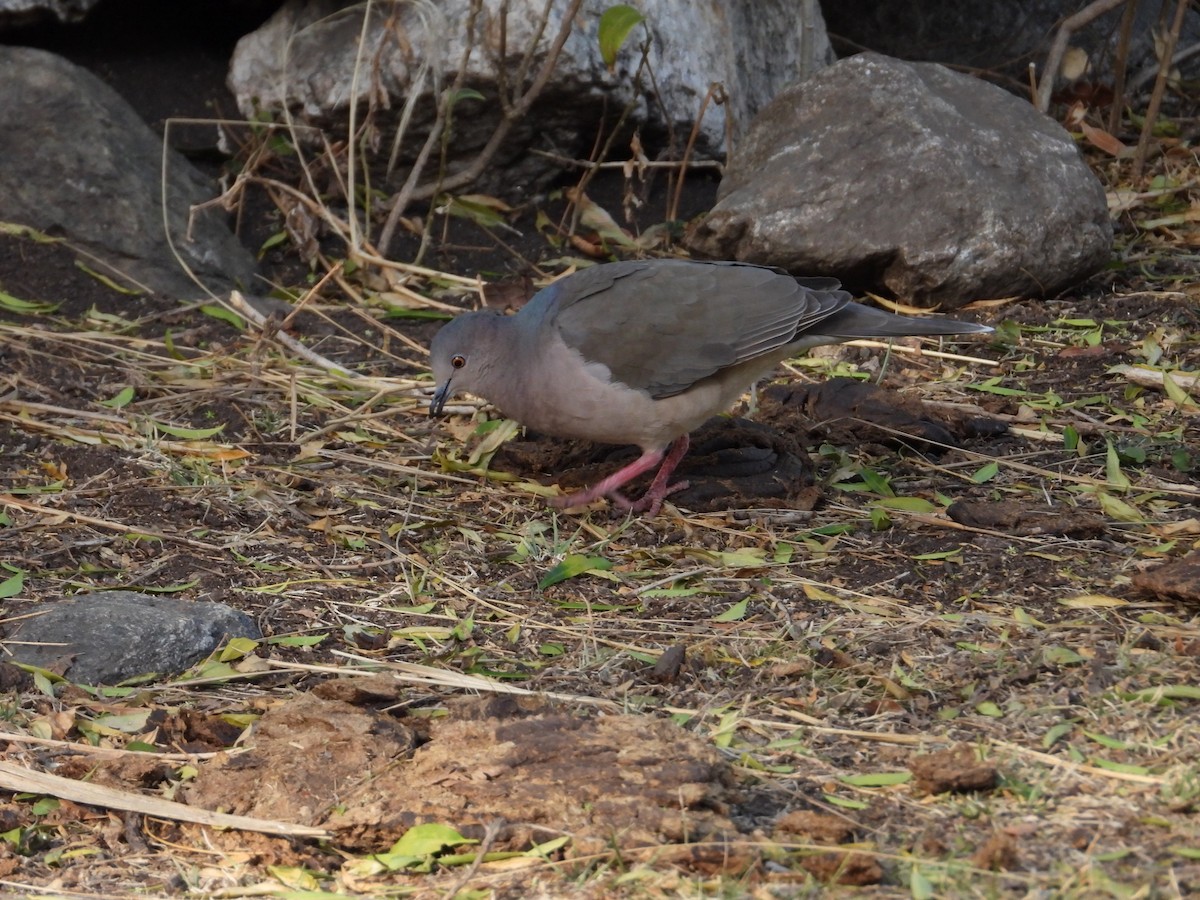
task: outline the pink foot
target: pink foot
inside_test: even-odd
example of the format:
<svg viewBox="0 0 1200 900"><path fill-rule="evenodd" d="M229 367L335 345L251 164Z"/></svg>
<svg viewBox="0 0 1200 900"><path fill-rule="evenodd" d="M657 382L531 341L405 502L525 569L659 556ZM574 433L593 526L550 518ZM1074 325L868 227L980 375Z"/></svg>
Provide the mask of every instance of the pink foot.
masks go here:
<svg viewBox="0 0 1200 900"><path fill-rule="evenodd" d="M690 442L686 433L672 443L667 454L662 449L646 451L636 460L588 489L570 494L551 498L550 503L557 508L567 508L586 505L602 496L609 498L617 508L632 512L644 512L650 519L656 515L666 497L689 486L687 480L668 485L670 476L687 451ZM617 490L624 484L658 465L661 460L661 465L645 495L637 501L631 501Z"/></svg>

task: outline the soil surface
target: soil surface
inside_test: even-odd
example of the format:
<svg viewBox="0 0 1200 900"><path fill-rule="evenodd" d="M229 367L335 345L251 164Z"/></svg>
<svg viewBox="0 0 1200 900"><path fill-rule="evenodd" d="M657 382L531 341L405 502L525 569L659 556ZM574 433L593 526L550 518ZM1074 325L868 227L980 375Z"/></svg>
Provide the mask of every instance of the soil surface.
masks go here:
<svg viewBox="0 0 1200 900"><path fill-rule="evenodd" d="M1178 897L1200 889L1196 812L1200 797L1200 627L1194 590L1155 591L1146 576L1197 546L1200 438L1196 405L1177 384L1138 385L1122 364L1200 370L1200 310L1188 241L1123 222L1119 264L1060 298L979 302L962 315L997 326L994 340L832 349L789 367L733 420L712 422L689 461L693 489L647 521L604 507L563 515L543 503L551 485L576 486L621 463L620 451L515 435L471 405L443 422L428 419L424 349L441 316L481 301L435 277L406 281L433 304L413 310L379 300L391 286L382 272L329 281L295 316L255 330L204 304L122 293L79 268L70 246L0 233L0 290L43 307L0 311L0 579L23 575L2 609L5 628L62 594L116 587L226 602L254 616L268 640L171 681L103 693L3 668L8 761L137 794L326 830L326 841L224 830L19 792L0 801L0 883L117 896L249 889L451 894L463 888L509 897L726 891L793 896L817 882L858 885L871 896L1131 893ZM508 229L440 219L424 265L507 286L488 301L517 305L553 260L587 248L552 243L535 218L562 219L565 201L544 196L512 215ZM265 273L294 296L310 286L308 263L286 242L264 253ZM251 247L282 227L265 194L249 201L242 223ZM618 175L595 181L588 195L619 220L630 186ZM663 220L665 184L643 186L642 226ZM346 379L293 352L281 334L363 377ZM711 202L713 182L692 178L683 218ZM450 826L456 834L398 846L417 824ZM86 60L120 82L120 60ZM410 234L393 255L411 259L420 239ZM196 96L228 103L214 80Z"/></svg>

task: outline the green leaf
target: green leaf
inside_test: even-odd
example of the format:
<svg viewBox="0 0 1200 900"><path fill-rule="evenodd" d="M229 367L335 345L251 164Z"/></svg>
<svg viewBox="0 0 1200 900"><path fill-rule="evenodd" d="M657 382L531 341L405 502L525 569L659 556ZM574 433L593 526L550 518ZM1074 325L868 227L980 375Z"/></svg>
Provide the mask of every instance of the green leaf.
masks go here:
<svg viewBox="0 0 1200 900"><path fill-rule="evenodd" d="M1172 378L1170 373L1164 370L1162 374L1164 390L1168 398L1175 403L1179 405L1190 405L1192 401L1190 395Z"/></svg>
<svg viewBox="0 0 1200 900"><path fill-rule="evenodd" d="M484 228L497 228L508 225L504 213L512 209L506 205L499 206L493 203L485 202L464 196L444 198L446 211L451 215L466 219Z"/></svg>
<svg viewBox="0 0 1200 900"><path fill-rule="evenodd" d="M82 271L107 287L119 293L131 296L140 296L141 291L123 286L110 277L91 268L77 259L75 262L75 266Z"/></svg>
<svg viewBox="0 0 1200 900"><path fill-rule="evenodd" d="M219 654L219 661L224 662L241 659L252 654L258 645L257 641L243 637L231 638Z"/></svg>
<svg viewBox="0 0 1200 900"><path fill-rule="evenodd" d="M910 558L915 561L930 561L948 559L961 555L963 551L963 547L959 547L952 550L933 552L915 555Z"/></svg>
<svg viewBox="0 0 1200 900"><path fill-rule="evenodd" d="M734 604L724 612L714 617L713 621L718 622L727 622L740 621L745 617L748 607L749 597L746 597Z"/></svg>
<svg viewBox="0 0 1200 900"><path fill-rule="evenodd" d="M1021 625L1031 627L1045 627L1043 623L1034 617L1021 607L1014 607L1013 614L1014 621Z"/></svg>
<svg viewBox="0 0 1200 900"><path fill-rule="evenodd" d="M227 663L215 660L209 660L194 667L183 675L180 680L188 681L193 680L210 680L217 681L232 680L238 678L238 672ZM149 675L145 680L152 680Z"/></svg>
<svg viewBox="0 0 1200 900"><path fill-rule="evenodd" d="M905 771L889 772L870 773L859 775L841 776L839 780L849 785L860 787L878 787L898 785L908 783L912 777L911 772Z"/></svg>
<svg viewBox="0 0 1200 900"><path fill-rule="evenodd" d="M266 868L270 875L291 891L291 897L303 896L307 899L316 900L321 895L316 892L321 885L313 873L301 867L295 866L269 865Z"/></svg>
<svg viewBox="0 0 1200 900"><path fill-rule="evenodd" d="M824 800L832 805L848 809L859 810L867 809L869 804L859 800L826 793L824 796Z"/></svg>
<svg viewBox="0 0 1200 900"><path fill-rule="evenodd" d="M1107 516L1117 521L1138 524L1146 523L1145 517L1133 506L1108 493L1097 490L1096 497L1098 503Z"/></svg>
<svg viewBox="0 0 1200 900"><path fill-rule="evenodd" d="M194 579L188 582L156 587L141 587L140 590L148 593L161 594L178 593L189 589L200 583L200 579Z"/></svg>
<svg viewBox="0 0 1200 900"><path fill-rule="evenodd" d="M1079 447L1080 441L1080 436L1078 431L1073 425L1066 425L1063 430L1063 442L1064 450L1070 451L1074 451Z"/></svg>
<svg viewBox="0 0 1200 900"><path fill-rule="evenodd" d="M599 24L598 40L603 61L610 71L614 68L617 55L632 29L644 21L645 17L634 7L624 4L609 7L601 16Z"/></svg>
<svg viewBox="0 0 1200 900"><path fill-rule="evenodd" d="M866 486L868 490L883 497L894 497L894 491L890 485L886 477L873 469L868 467L864 467L859 474L863 482Z"/></svg>
<svg viewBox="0 0 1200 900"><path fill-rule="evenodd" d="M59 237L52 237L44 232L40 231L29 226L8 222L0 222L0 234L5 234L17 238L27 238L32 240L36 243L49 244L61 243L66 239Z"/></svg>
<svg viewBox="0 0 1200 900"><path fill-rule="evenodd" d="M507 419L489 421L484 437L467 458L470 466L488 465L491 459L499 448L517 434L520 428L519 424L513 420Z"/></svg>
<svg viewBox="0 0 1200 900"><path fill-rule="evenodd" d="M171 436L186 440L205 440L218 434L225 428L224 424L219 425L212 428L200 429L185 428L171 425L152 420L151 425L158 431Z"/></svg>
<svg viewBox="0 0 1200 900"><path fill-rule="evenodd" d="M1004 714L1002 710L994 703L987 700L976 705L975 709L981 715L993 718L1001 718Z"/></svg>
<svg viewBox="0 0 1200 900"><path fill-rule="evenodd" d="M913 866L910 872L910 881L909 888L911 897L915 900L931 900L936 896L936 892L932 883L921 872L918 866Z"/></svg>
<svg viewBox="0 0 1200 900"><path fill-rule="evenodd" d="M1072 719L1057 724L1049 729L1044 736L1042 740L1042 747L1047 750L1052 748L1058 741L1070 733L1075 728L1075 723Z"/></svg>
<svg viewBox="0 0 1200 900"><path fill-rule="evenodd" d="M570 554L548 572L538 583L538 589L543 590L548 587L579 575L611 570L612 566L611 562L601 557Z"/></svg>
<svg viewBox="0 0 1200 900"><path fill-rule="evenodd" d="M1200 686L1188 684L1173 684L1146 688L1131 692L1127 695L1128 699L1160 701L1177 699L1200 700Z"/></svg>
<svg viewBox="0 0 1200 900"><path fill-rule="evenodd" d="M23 590L24 571L17 570L15 574L6 579L0 583L0 599L3 599L15 596Z"/></svg>
<svg viewBox="0 0 1200 900"><path fill-rule="evenodd" d="M1079 654L1069 648L1062 646L1052 646L1044 649L1042 654L1044 662L1049 665L1058 666L1066 666L1077 665L1084 662L1084 658Z"/></svg>
<svg viewBox="0 0 1200 900"><path fill-rule="evenodd" d="M833 524L812 529L809 533L814 536L825 536L830 537L853 533L855 527L851 524Z"/></svg>
<svg viewBox="0 0 1200 900"><path fill-rule="evenodd" d="M285 242L288 238L287 231L279 231L270 236L262 243L258 252L258 259L262 259L266 251Z"/></svg>
<svg viewBox="0 0 1200 900"><path fill-rule="evenodd" d="M1092 765L1106 770L1125 774L1142 775L1149 775L1150 771L1147 767L1116 762L1098 757L1093 757L1089 761Z"/></svg>
<svg viewBox="0 0 1200 900"><path fill-rule="evenodd" d="M598 612L625 611L634 607L621 604L567 599L555 604L559 609L575 611Z"/></svg>
<svg viewBox="0 0 1200 900"><path fill-rule="evenodd" d="M761 547L746 547L735 550L727 551L719 551L714 554L715 562L724 567L737 569L746 568L754 568L763 566L766 561L766 549Z"/></svg>
<svg viewBox="0 0 1200 900"><path fill-rule="evenodd" d="M116 409L120 409L129 404L135 396L135 392L132 386L127 386L109 400L101 401L99 405L109 408Z"/></svg>
<svg viewBox="0 0 1200 900"><path fill-rule="evenodd" d="M1112 441L1107 441L1106 460L1106 480L1108 484L1121 489L1126 489L1130 487L1131 483L1121 470L1119 455Z"/></svg>
<svg viewBox="0 0 1200 900"><path fill-rule="evenodd" d="M164 346L169 356L177 360L181 360L185 357L176 347L171 330L169 328L165 331L163 339L164 341Z"/></svg>
<svg viewBox="0 0 1200 900"><path fill-rule="evenodd" d="M23 300L3 291L0 291L0 308L16 314L37 314L51 312L58 308L58 304L48 302Z"/></svg>
<svg viewBox="0 0 1200 900"><path fill-rule="evenodd" d="M998 377L986 381L980 384L969 384L965 386L970 389L1002 396L1028 396L1028 391L1006 387L999 384L1000 378Z"/></svg>
<svg viewBox="0 0 1200 900"><path fill-rule="evenodd" d="M80 723L80 729L91 727L101 732L108 731L130 734L140 733L146 730L151 710L145 709L128 713L100 715L90 723Z"/></svg>
<svg viewBox="0 0 1200 900"><path fill-rule="evenodd" d="M121 538L134 543L142 542L163 544L163 538L159 536L137 532L127 532ZM160 589L142 588L142 590L149 592L155 591L162 592Z"/></svg>
<svg viewBox="0 0 1200 900"><path fill-rule="evenodd" d="M1129 742L1084 729L1083 734L1090 739L1109 749L1122 750L1129 750L1134 748Z"/></svg>
<svg viewBox="0 0 1200 900"><path fill-rule="evenodd" d="M411 319L445 321L455 318L452 314L438 310L418 309L411 309L400 307L390 307L382 317L386 319Z"/></svg>
<svg viewBox="0 0 1200 900"><path fill-rule="evenodd" d="M391 854L421 858L440 853L448 849L466 844L475 844L479 841L466 839L451 826L437 823L426 823L410 827L388 852Z"/></svg>
<svg viewBox="0 0 1200 900"><path fill-rule="evenodd" d="M888 497L879 501L876 505L889 509L925 514L933 513L937 508L930 501L919 497Z"/></svg>
<svg viewBox="0 0 1200 900"><path fill-rule="evenodd" d="M461 88L456 91L448 94L447 99L449 104L452 106L464 100L476 100L483 101L487 98L479 91L472 88Z"/></svg>
<svg viewBox="0 0 1200 900"><path fill-rule="evenodd" d="M327 633L312 635L298 635L267 638L267 643L271 645L290 647L305 647L314 646L322 642L328 637Z"/></svg>
<svg viewBox="0 0 1200 900"><path fill-rule="evenodd" d="M28 673L34 678L35 686L49 697L54 697L54 684L65 683L64 677L42 668L27 663L15 662L16 667Z"/></svg>
<svg viewBox="0 0 1200 900"><path fill-rule="evenodd" d="M100 311L93 305L86 314L86 321L90 323L94 322L109 326L118 331L132 331L138 328L132 320L115 314Z"/></svg>
<svg viewBox="0 0 1200 900"><path fill-rule="evenodd" d="M240 331L244 331L246 328L245 320L238 314L221 306L213 304L205 304L200 307L201 312L211 317L229 324Z"/></svg>
<svg viewBox="0 0 1200 900"><path fill-rule="evenodd" d="M971 482L977 484L983 484L997 476L999 472L999 467L997 462L990 462L974 472L970 477Z"/></svg>
<svg viewBox="0 0 1200 900"><path fill-rule="evenodd" d="M543 843L535 845L520 855L529 858L548 858L550 854L554 853L563 847L572 840L572 836L569 835L551 839Z"/></svg>

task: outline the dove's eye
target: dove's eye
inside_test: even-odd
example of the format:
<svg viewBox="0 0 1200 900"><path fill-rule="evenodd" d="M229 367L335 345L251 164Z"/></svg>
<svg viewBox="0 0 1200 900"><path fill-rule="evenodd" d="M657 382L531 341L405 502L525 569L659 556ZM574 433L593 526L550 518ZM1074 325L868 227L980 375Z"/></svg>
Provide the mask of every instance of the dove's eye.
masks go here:
<svg viewBox="0 0 1200 900"><path fill-rule="evenodd" d="M466 358L461 355L455 355L451 360L452 367L456 369L462 369L466 364Z"/></svg>

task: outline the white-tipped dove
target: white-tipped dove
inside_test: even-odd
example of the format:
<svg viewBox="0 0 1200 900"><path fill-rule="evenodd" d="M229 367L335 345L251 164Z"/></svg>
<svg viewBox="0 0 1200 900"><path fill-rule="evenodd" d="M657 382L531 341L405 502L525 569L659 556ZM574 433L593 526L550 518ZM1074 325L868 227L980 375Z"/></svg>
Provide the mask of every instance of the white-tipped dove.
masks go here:
<svg viewBox="0 0 1200 900"><path fill-rule="evenodd" d="M650 260L617 262L589 267L544 288L513 316L482 310L457 317L434 336L430 360L436 385L429 411L438 416L449 398L461 390L483 397L520 423L549 435L641 447L641 457L586 490L552 499L556 507L582 506L604 495L624 509L656 514L666 496L688 485L668 480L689 447L689 433L714 414L725 411L757 380L783 361L818 345L862 338L968 334L992 331L987 326L947 320L907 318L857 303L831 278L795 278L777 269L733 262ZM648 490L636 503L624 498L618 488L662 463Z"/></svg>

